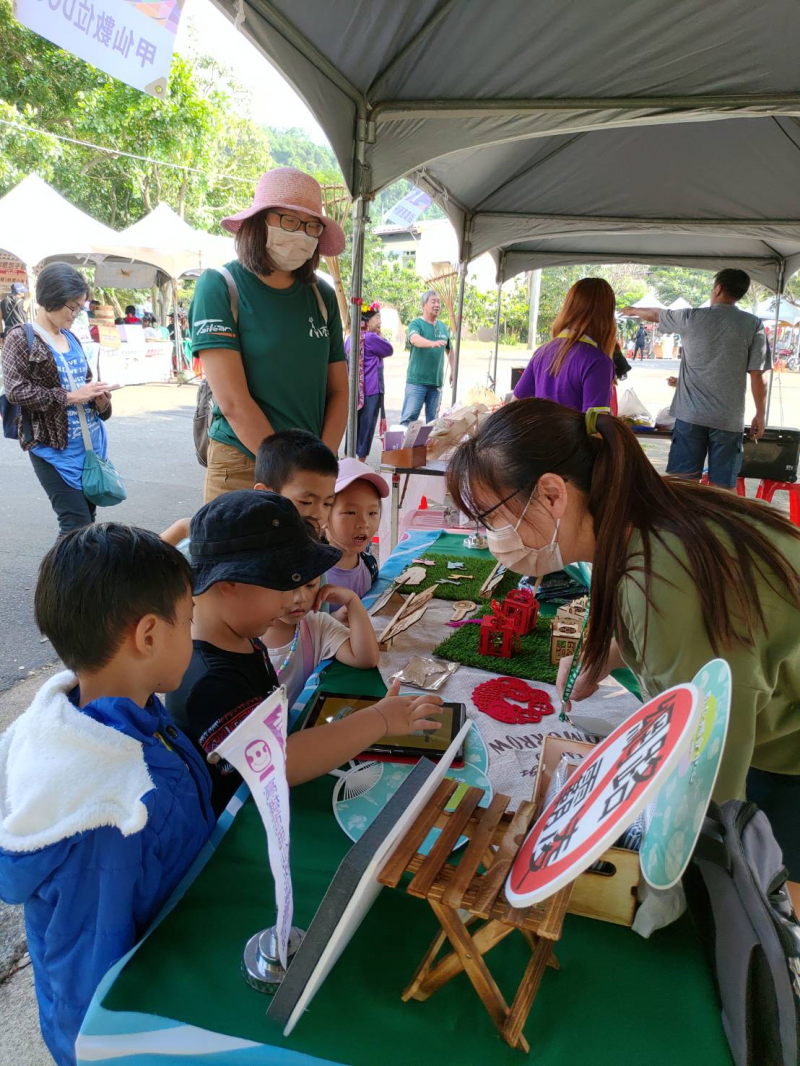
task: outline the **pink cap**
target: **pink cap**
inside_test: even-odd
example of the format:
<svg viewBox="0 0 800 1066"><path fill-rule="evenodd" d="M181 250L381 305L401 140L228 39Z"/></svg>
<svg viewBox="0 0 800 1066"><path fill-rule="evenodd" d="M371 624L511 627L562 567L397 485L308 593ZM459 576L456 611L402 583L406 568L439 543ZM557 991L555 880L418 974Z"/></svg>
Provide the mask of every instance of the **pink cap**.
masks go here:
<svg viewBox="0 0 800 1066"><path fill-rule="evenodd" d="M339 471L335 488L337 494L353 482L357 480L364 480L370 482L376 489L381 498L388 498L390 491L389 486L385 479L367 465L354 458L345 458L339 460Z"/></svg>

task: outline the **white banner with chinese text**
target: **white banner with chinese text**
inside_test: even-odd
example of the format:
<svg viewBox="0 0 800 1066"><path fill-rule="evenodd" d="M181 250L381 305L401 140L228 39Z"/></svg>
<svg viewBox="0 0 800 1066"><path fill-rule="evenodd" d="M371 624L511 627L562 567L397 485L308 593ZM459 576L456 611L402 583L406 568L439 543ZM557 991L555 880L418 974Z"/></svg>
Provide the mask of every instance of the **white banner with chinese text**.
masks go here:
<svg viewBox="0 0 800 1066"><path fill-rule="evenodd" d="M14 0L15 16L23 24L48 40L123 82L151 95L165 97L175 41L183 0L155 0L151 3L140 0Z"/></svg>

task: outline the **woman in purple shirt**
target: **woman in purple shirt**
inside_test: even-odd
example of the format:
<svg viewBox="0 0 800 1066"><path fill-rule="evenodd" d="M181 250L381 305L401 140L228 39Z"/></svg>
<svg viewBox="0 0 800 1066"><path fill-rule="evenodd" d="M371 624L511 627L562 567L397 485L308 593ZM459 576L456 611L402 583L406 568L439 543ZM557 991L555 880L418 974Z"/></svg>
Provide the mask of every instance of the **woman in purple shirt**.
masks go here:
<svg viewBox="0 0 800 1066"><path fill-rule="evenodd" d="M393 346L380 335L381 322L380 303L362 304L361 339L361 358L359 370L359 402L356 453L359 459L364 463L369 455L379 415L383 407L384 381L383 360L393 354ZM350 338L345 339L345 353L350 356Z"/></svg>
<svg viewBox="0 0 800 1066"><path fill-rule="evenodd" d="M614 372L612 356L617 336L615 316L615 296L612 288L604 279L584 277L572 286L552 327L552 340L539 348L533 355L514 391L514 399L545 398L582 412L594 407L610 407Z"/></svg>

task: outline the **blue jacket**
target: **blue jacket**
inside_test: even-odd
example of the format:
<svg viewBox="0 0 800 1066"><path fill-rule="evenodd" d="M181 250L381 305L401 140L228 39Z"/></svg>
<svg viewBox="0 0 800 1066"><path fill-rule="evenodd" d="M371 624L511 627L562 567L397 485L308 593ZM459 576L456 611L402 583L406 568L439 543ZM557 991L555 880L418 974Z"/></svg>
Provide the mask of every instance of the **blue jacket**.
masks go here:
<svg viewBox="0 0 800 1066"><path fill-rule="evenodd" d="M75 1040L94 991L107 970L140 939L209 836L214 824L208 771L190 741L176 729L160 701L153 696L144 710L127 698L102 698L78 710L75 676L63 672L45 684L30 707L0 738L0 895L7 903L24 904L29 951L32 959L43 1037L59 1066L75 1064Z"/></svg>

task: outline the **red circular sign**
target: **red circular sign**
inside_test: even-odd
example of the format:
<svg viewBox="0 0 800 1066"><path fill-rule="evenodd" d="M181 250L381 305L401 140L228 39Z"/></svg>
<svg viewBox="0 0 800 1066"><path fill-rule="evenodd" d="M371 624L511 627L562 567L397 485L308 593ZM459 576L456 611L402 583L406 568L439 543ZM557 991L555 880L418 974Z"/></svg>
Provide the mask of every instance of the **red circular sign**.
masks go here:
<svg viewBox="0 0 800 1066"><path fill-rule="evenodd" d="M626 828L630 825L662 785L693 736L701 707L696 687L688 684L674 687L643 706L597 746L581 764L537 820L514 861L506 885L506 896L514 906L523 907L544 900L588 868Z"/></svg>

